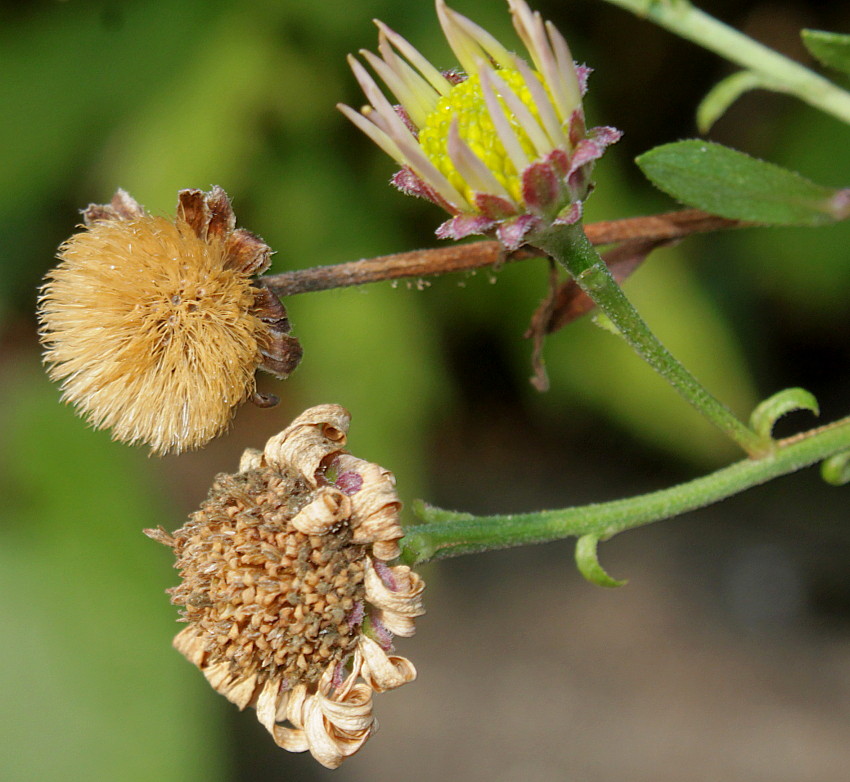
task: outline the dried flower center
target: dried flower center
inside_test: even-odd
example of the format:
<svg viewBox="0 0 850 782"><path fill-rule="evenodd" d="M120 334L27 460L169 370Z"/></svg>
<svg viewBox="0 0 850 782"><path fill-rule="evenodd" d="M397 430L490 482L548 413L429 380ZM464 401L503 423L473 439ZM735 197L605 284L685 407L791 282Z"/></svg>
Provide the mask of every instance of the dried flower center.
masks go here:
<svg viewBox="0 0 850 782"><path fill-rule="evenodd" d="M299 683L314 684L330 664L340 664L352 653L356 645L365 594L364 580L367 557L365 547L350 543L350 532L344 524L328 534L308 536L294 529L288 521L313 498L313 490L297 475L265 469L218 477L207 500L184 527L174 534L177 563L184 581L170 591L173 603L184 606L182 616L205 634L210 663L227 660L240 678L259 673L259 685L270 676L280 677L289 687Z"/></svg>
<svg viewBox="0 0 850 782"><path fill-rule="evenodd" d="M221 324L238 323L253 303L253 294L248 276L223 267L224 245L220 242L205 242L195 236L185 224L174 225L160 219L147 217L125 222L124 230L137 236L137 265L147 274L146 290L137 292L135 299L128 297L125 301L133 304L135 321L140 335L153 340L159 351L166 350L174 335L190 333L196 329L208 328L210 323Z"/></svg>
<svg viewBox="0 0 850 782"><path fill-rule="evenodd" d="M457 117L459 135L518 203L522 203L522 187L519 175L499 137L483 96L479 77L474 75L452 87L449 93L440 99L435 109L428 116L419 134L420 145L429 158L459 191L472 203L475 191L467 184L455 167L447 151L448 134L453 118ZM498 69L498 75L530 110L535 118L539 118L537 108L520 72L512 69ZM499 101L525 153L533 160L536 156L535 148L526 133L500 97Z"/></svg>

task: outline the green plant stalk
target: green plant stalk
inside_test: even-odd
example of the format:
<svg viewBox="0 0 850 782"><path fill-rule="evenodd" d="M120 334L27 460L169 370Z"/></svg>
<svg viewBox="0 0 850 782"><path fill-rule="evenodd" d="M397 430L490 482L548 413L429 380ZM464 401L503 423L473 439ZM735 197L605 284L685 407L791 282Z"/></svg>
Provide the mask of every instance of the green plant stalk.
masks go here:
<svg viewBox="0 0 850 782"><path fill-rule="evenodd" d="M631 11L639 16L647 18L681 36L732 61L757 74L765 87L794 95L803 101L850 124L850 93L796 62L784 56L703 12L686 0L605 0L610 3Z"/></svg>
<svg viewBox="0 0 850 782"><path fill-rule="evenodd" d="M772 449L772 441L757 434L743 423L724 405L709 393L663 345L652 332L623 293L607 266L587 239L581 224L553 228L531 240L532 244L543 250L566 269L582 289L609 318L626 341L651 367L663 377L698 411L752 456L758 456Z"/></svg>
<svg viewBox="0 0 850 782"><path fill-rule="evenodd" d="M832 424L775 442L775 450L759 459L746 459L703 477L669 488L636 497L570 508L531 513L494 516L474 516L426 506L419 514L429 523L408 527L401 543L401 562L411 565L473 553L558 540L573 536L591 535L604 539L622 531L673 517L714 503L753 487L821 461L850 448L850 416Z"/></svg>

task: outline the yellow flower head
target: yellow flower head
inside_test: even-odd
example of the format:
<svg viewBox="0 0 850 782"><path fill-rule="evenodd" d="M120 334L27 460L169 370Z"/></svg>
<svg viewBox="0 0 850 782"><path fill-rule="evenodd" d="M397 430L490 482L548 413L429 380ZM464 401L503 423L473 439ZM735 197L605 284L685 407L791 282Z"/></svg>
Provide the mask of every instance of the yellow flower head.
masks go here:
<svg viewBox="0 0 850 782"><path fill-rule="evenodd" d="M302 356L300 346L290 334L285 308L267 289L254 285L251 277L269 267L270 247L244 229L236 229L232 208L224 191L217 187L207 194L197 190L181 190L175 221L151 215L121 189L109 205L91 205L84 213L86 228L66 241L59 250L59 264L48 275L39 300L40 333L51 378L62 382L63 395L97 428L110 428L116 440L147 443L155 453L178 452L204 445L227 427L237 406L248 398L265 405L274 400L256 395L254 374L259 367L285 378Z"/></svg>
<svg viewBox="0 0 850 782"><path fill-rule="evenodd" d="M410 660L392 654L392 635L413 636L414 618L424 613L421 597L425 583L406 566L386 564L399 555L399 503L392 474L343 450L350 417L340 405L325 405L309 409L267 443L263 452L249 449L243 454L238 475L219 475L206 501L182 528L170 535L160 528L144 532L173 549L183 581L169 592L189 625L176 636L174 646L200 669L214 688L243 710L249 705L280 747L297 752L309 750L322 765L333 769L361 748L377 727L372 711L372 693L393 689L413 680L417 674Z"/></svg>
<svg viewBox="0 0 850 782"><path fill-rule="evenodd" d="M612 128L585 129L582 101L588 69L575 66L565 40L551 23L545 22L521 0L509 0L514 25L529 54L530 63L505 48L485 30L436 0L437 13L448 42L465 72L441 72L403 38L379 21L379 56L365 50L360 53L399 103L393 106L364 67L352 56L348 60L370 104L360 112L340 104L339 109L403 167L393 180L402 191L432 200L455 216L437 229L438 236L456 239L474 233L495 233L509 250L522 245L530 233L552 225L574 223L580 219L582 201L589 194L591 165L620 134Z"/></svg>

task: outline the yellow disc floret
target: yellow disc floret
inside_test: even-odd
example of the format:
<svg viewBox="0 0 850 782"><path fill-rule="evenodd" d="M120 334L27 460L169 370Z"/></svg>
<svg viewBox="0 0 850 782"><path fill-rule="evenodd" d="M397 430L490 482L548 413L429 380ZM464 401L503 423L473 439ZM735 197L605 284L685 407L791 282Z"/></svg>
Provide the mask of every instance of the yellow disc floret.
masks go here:
<svg viewBox="0 0 850 782"><path fill-rule="evenodd" d="M440 99L434 111L429 114L419 133L419 143L428 157L456 188L472 203L474 192L457 170L447 152L448 133L453 119L457 116L459 135L506 189L517 203L522 204L520 176L499 137L485 101L478 75L473 75L464 81L454 86L449 93ZM511 69L498 69L498 75L529 109L535 118L539 119L538 112L521 72ZM512 113L506 109L505 113L522 148L532 161L538 156L527 134ZM505 107L504 101L499 97L501 105Z"/></svg>

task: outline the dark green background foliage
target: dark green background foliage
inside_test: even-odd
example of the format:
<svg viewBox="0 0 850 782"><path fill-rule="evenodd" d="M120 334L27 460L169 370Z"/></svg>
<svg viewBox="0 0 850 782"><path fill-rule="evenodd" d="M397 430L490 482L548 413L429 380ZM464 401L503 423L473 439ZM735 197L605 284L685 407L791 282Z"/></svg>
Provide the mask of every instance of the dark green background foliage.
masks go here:
<svg viewBox="0 0 850 782"><path fill-rule="evenodd" d="M169 645L176 613L162 591L175 582L167 552L141 535L143 526L177 527L202 498L215 472L234 469L243 447L260 445L307 405L338 401L353 411L352 450L395 471L402 496L485 513L559 506L660 488L738 456L617 340L585 319L549 339L546 353L553 390L541 396L528 384L530 344L521 335L546 286L546 264L531 261L472 276L295 297L286 303L306 353L303 365L286 385L263 378L262 389L283 397L277 410L242 409L231 432L202 452L156 460L89 430L59 399L40 366L33 311L37 284L86 203L106 201L120 185L155 213L172 213L178 188L219 185L231 193L239 221L276 248L273 272L437 245L432 232L443 215L386 187L393 165L333 109L334 102L362 103L344 54L376 43L371 17L381 17L441 65L453 65L429 2L262 0L71 0L0 4L0 497L0 579L3 633L0 765L7 780L212 780L326 776L310 760L276 751L251 714L237 715ZM847 494L819 483L814 473L793 477L707 512L634 533L599 549L612 574L632 579L616 596L582 583L565 544L451 562L429 572L429 612L417 637L398 646L420 666L421 682L376 700L382 731L336 778L595 779L841 779L850 757L834 726L847 723ZM706 385L744 417L761 397L797 384L815 393L826 420L847 414L850 358L850 224L821 229L767 229L696 238L654 255L626 286L651 325ZM631 159L655 145L694 135L693 112L699 97L730 68L714 57L600 2L539 3L570 40L577 59L594 65L588 119L622 128L626 135L601 163L588 219L611 219L675 208L638 173ZM848 129L781 95L747 94L716 126L710 137L834 187L850 185ZM801 59L800 26L848 31L850 19L824 3L723 1L705 8ZM514 40L501 2L466 0L456 6L506 40ZM787 426L810 424L802 413Z"/></svg>

